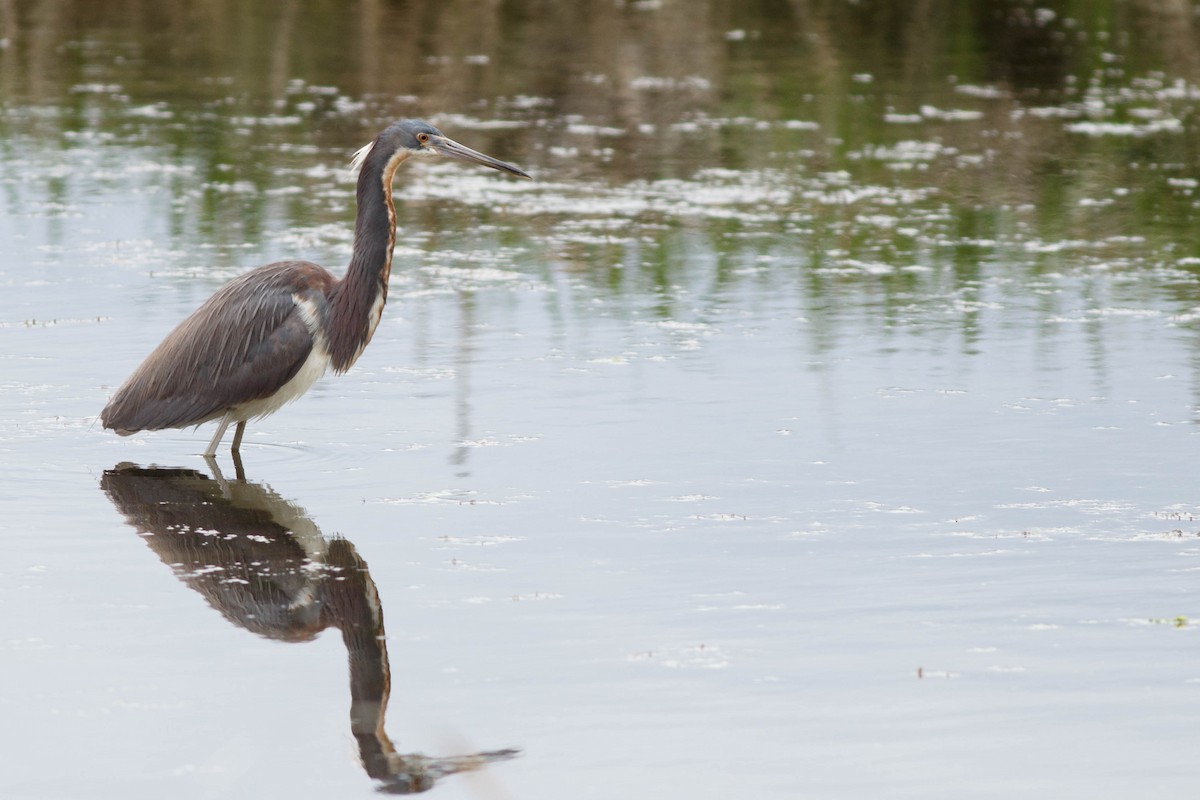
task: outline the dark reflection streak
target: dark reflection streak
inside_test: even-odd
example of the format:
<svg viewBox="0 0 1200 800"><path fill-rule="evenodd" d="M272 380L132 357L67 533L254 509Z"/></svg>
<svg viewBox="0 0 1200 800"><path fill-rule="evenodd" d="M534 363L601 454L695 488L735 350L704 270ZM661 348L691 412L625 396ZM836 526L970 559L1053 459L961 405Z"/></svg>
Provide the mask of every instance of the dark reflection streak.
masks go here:
<svg viewBox="0 0 1200 800"><path fill-rule="evenodd" d="M281 7L274 34L275 40L273 44L269 76L269 85L273 98L280 102L284 99L287 83L291 74L289 61L293 51L292 40L296 17L296 7L295 0L285 0Z"/></svg>
<svg viewBox="0 0 1200 800"><path fill-rule="evenodd" d="M1085 320L1084 327L1090 372L1089 376L1094 385L1093 394L1102 397L1111 397L1112 387L1109 378L1109 343L1105 334L1112 333L1097 314ZM1087 300L1087 308L1105 308L1108 304L1098 280L1093 276L1088 276L1082 291Z"/></svg>
<svg viewBox="0 0 1200 800"><path fill-rule="evenodd" d="M18 26L14 0L0 0L0 39L3 43L0 47L0 96L7 97L13 96L17 87L16 75L17 59L16 55Z"/></svg>
<svg viewBox="0 0 1200 800"><path fill-rule="evenodd" d="M456 477L469 477L470 473L467 464L471 448L468 443L471 435L471 371L474 348L472 339L475 320L475 305L473 293L467 291L459 292L459 304L460 314L455 363L455 408L456 424L455 428L456 440L455 450L450 462L460 468Z"/></svg>
<svg viewBox="0 0 1200 800"><path fill-rule="evenodd" d="M33 7L28 34L28 81L30 96L37 101L43 101L54 96L58 86L61 60L58 56L59 36L67 16L67 9L62 0L46 0Z"/></svg>
<svg viewBox="0 0 1200 800"><path fill-rule="evenodd" d="M232 623L267 639L295 642L311 640L328 627L339 629L348 651L351 695L350 722L364 768L383 793L406 794L428 790L442 777L512 757L517 750L503 750L440 758L397 753L384 728L390 689L390 671L381 602L367 565L350 542L341 538L326 539L304 511L264 485L246 481L240 459L235 458L236 481L226 480L214 461L209 461L215 480L194 469L143 468L125 463L105 472L100 487L144 540L181 581L204 596L207 602Z"/></svg>
<svg viewBox="0 0 1200 800"><path fill-rule="evenodd" d="M359 47L358 58L360 66L359 81L359 90L363 93L374 93L380 90L380 74L379 67L382 49L379 33L385 28L381 23L383 10L378 0L362 0L359 10L359 28L358 35Z"/></svg>

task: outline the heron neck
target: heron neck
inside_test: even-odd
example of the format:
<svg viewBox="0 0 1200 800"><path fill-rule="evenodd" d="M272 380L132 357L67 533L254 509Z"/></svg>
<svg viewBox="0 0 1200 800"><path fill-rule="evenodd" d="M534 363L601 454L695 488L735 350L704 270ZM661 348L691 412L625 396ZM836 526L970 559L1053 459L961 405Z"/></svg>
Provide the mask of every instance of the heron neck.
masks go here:
<svg viewBox="0 0 1200 800"><path fill-rule="evenodd" d="M357 359L370 340L378 323L387 294L395 236L395 214L392 196L392 181L396 170L408 154L401 150L381 166L365 165L357 186L357 212L352 256L348 268L331 301L331 335L328 341L332 367L339 372L347 370Z"/></svg>

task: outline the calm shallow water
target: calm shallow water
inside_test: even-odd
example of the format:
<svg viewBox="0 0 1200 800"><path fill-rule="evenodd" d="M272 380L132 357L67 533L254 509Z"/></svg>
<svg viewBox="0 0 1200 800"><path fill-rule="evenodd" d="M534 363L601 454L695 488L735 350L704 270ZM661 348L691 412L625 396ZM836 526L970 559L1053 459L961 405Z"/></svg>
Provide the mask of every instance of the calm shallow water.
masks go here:
<svg viewBox="0 0 1200 800"><path fill-rule="evenodd" d="M4 3L0 53L0 531L8 552L0 571L4 797L367 797L383 786L384 753L425 754L389 763L428 777L477 763L453 758L517 747L519 756L435 783L440 797L842 797L1185 796L1200 776L1191 753L1200 702L1196 425L1199 331L1195 27L1166 4L1089 4L1072 14L1019 4L828 3L799 13L663 3L607 4L576 20L525 3L433 9L370 3L328 18L295 5L250 13L220 2L196 19L180 4ZM348 257L353 209L349 155L390 118L428 116L453 137L531 170L533 184L442 163L406 167L396 182L401 227L385 319L359 365L247 431L242 480L226 451L215 470L200 457L209 429L114 437L95 418L108 396L162 336L232 275L279 257L304 257L337 269Z"/></svg>

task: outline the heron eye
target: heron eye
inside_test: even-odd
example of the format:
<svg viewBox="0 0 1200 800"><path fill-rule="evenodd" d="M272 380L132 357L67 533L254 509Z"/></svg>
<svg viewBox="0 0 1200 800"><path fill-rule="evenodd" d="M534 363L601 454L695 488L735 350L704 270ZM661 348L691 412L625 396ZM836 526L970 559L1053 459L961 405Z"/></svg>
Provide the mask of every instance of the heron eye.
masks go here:
<svg viewBox="0 0 1200 800"><path fill-rule="evenodd" d="M422 144L426 144L429 142L430 138L429 134L425 133L418 133L416 139Z"/></svg>

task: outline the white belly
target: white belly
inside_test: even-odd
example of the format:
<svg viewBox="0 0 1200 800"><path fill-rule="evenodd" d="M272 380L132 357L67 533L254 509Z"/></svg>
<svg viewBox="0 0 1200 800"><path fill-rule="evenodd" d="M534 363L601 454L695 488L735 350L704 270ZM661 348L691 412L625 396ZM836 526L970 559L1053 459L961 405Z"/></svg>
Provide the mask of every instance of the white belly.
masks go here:
<svg viewBox="0 0 1200 800"><path fill-rule="evenodd" d="M313 338L313 347L301 368L280 390L270 396L238 405L232 409L231 421L244 421L269 415L307 392L316 381L324 375L330 363L330 357L319 325L317 311L311 302L306 301L299 296L293 294L293 299L303 316L305 324Z"/></svg>
<svg viewBox="0 0 1200 800"><path fill-rule="evenodd" d="M314 347L298 372L277 392L270 396L238 405L232 411L232 420L237 421L244 421L272 414L283 406L299 397L309 390L314 383L326 373L330 360L328 353L319 343Z"/></svg>

